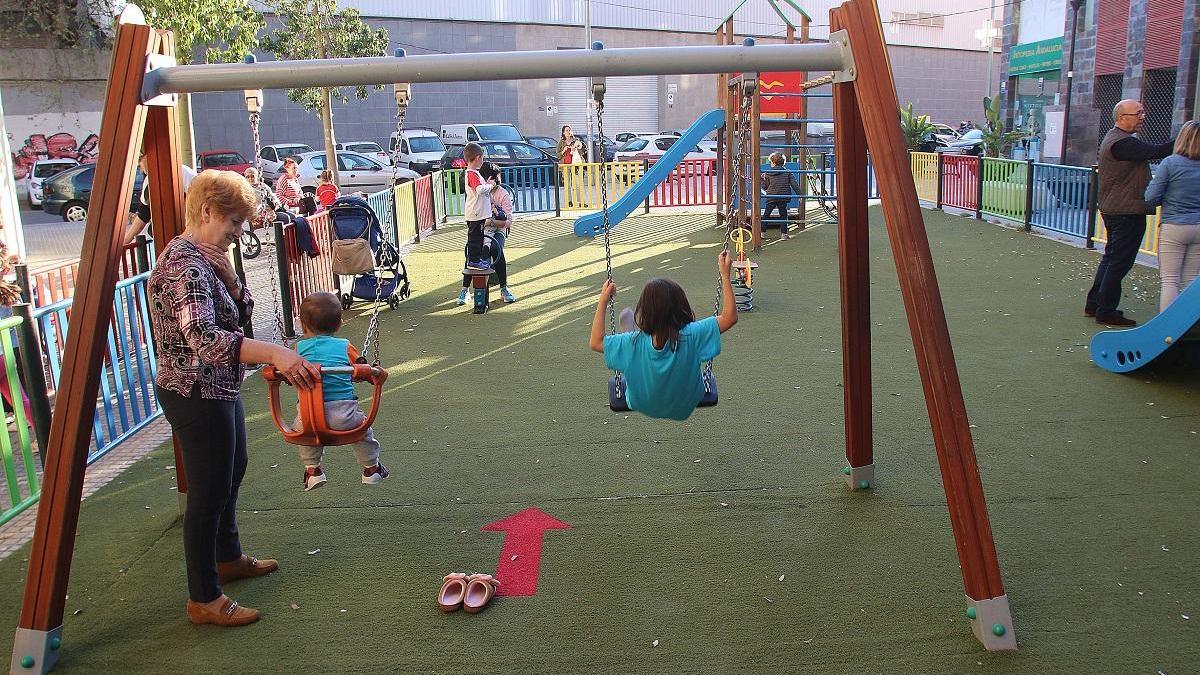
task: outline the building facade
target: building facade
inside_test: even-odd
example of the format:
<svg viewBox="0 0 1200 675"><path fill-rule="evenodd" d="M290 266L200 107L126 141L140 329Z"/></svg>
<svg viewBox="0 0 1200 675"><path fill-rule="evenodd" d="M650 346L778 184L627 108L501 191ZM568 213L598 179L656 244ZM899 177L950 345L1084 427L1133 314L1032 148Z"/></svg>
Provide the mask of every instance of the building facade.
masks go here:
<svg viewBox="0 0 1200 675"><path fill-rule="evenodd" d="M432 1L345 0L343 4L358 8L369 25L388 29L393 48L402 47L410 54L465 53L519 50L584 48L588 43L585 0L519 0L449 4ZM965 12L952 0L881 0L881 12L900 99L937 121L955 125L962 119L980 119L987 85L988 53L975 34L987 18L987 10ZM442 124L473 122L514 122L524 134L557 137L563 124L571 124L577 133L586 128L588 95L583 79L416 84L405 126L439 129ZM715 45L714 30L738 3L728 0L694 0L684 9L660 0L632 0L616 3L596 1L591 7L591 38L611 47ZM609 78L604 130L611 137L622 131L656 131L688 127L702 112L717 106L715 75ZM232 148L250 154L251 137L240 92L193 95L195 140L198 149ZM395 125L395 103L389 90L372 92L368 99L333 105L336 138L386 143ZM268 92L261 130L263 143L302 142L317 148L324 145L319 118L288 101L283 91ZM784 41L785 25L765 0L746 0L734 15L736 32L765 44ZM826 39L830 0L803 4L812 17L811 39ZM817 101L811 114L829 116L828 101Z"/></svg>
<svg viewBox="0 0 1200 675"><path fill-rule="evenodd" d="M1004 52L1006 117L1013 128L1042 141L1044 159L1078 165L1094 164L1100 138L1113 125L1112 108L1121 99L1142 100L1148 114L1142 137L1162 143L1175 135L1182 123L1197 116L1200 38L1197 17L1199 0L1023 0L1005 7Z"/></svg>

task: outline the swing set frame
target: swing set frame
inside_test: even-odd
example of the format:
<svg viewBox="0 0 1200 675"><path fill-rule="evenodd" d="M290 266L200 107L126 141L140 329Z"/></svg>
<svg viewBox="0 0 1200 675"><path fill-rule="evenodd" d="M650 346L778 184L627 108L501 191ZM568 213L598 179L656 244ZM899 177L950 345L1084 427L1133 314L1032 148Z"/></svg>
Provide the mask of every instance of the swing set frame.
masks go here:
<svg viewBox="0 0 1200 675"><path fill-rule="evenodd" d="M148 26L137 7L128 5L119 17L100 132L101 143L72 312L72 326L64 352L62 375L44 459L43 488L10 668L12 673L48 672L62 654L62 623L104 344L121 257L121 236L128 213L139 144L147 149L154 243L161 248L184 230L175 96L187 92L391 83L660 74L722 74L773 71L833 71L842 328L847 483L854 490L873 487L870 346L871 333L867 204L867 151L871 152L938 457L966 595L968 617L976 638L989 650L1016 650L1016 640L998 563L961 388L928 241L896 114L899 107L875 0L850 0L831 10L831 42L783 45L666 47L434 55L206 65L175 65L173 34ZM182 497L188 488L176 442L177 485Z"/></svg>

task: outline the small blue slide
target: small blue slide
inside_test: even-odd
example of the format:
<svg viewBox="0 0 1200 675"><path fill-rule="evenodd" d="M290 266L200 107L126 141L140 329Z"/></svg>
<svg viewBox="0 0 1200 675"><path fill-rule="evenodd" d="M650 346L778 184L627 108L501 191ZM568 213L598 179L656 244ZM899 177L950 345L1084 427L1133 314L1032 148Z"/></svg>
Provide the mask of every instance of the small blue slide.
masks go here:
<svg viewBox="0 0 1200 675"><path fill-rule="evenodd" d="M1092 360L1100 367L1115 373L1127 373L1142 367L1159 356L1174 344L1178 343L1185 334L1200 322L1200 279L1189 285L1166 310L1137 328L1125 330L1107 330L1094 335L1090 347ZM1200 343L1180 346L1200 350Z"/></svg>
<svg viewBox="0 0 1200 675"><path fill-rule="evenodd" d="M686 131L649 169L623 196L609 206L609 224L610 232L619 223L642 204L659 184L663 182L694 147L709 133L724 125L724 110L715 109L702 114ZM577 236L592 237L603 233L603 212L595 212L578 217L574 224L574 231Z"/></svg>

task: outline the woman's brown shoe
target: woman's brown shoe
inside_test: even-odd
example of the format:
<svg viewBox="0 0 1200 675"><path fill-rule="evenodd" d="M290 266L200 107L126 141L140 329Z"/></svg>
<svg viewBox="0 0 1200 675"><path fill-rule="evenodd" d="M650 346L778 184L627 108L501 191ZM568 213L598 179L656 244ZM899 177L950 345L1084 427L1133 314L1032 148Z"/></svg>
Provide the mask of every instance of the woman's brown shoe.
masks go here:
<svg viewBox="0 0 1200 675"><path fill-rule="evenodd" d="M278 569L277 560L269 559L260 560L243 554L239 559L218 564L219 583L224 584L234 580L261 576L272 572Z"/></svg>
<svg viewBox="0 0 1200 675"><path fill-rule="evenodd" d="M261 616L258 610L242 606L230 598L224 596L224 601L218 610L210 609L207 604L195 602L189 599L187 603L186 611L189 621L194 624L210 624L229 627L241 626L256 622Z"/></svg>

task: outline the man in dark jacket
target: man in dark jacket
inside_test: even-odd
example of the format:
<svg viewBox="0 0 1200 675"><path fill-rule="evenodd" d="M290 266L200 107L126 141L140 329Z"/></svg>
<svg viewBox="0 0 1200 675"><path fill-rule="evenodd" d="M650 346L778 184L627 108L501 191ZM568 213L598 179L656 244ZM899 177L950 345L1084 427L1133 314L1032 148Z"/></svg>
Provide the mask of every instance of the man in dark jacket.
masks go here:
<svg viewBox="0 0 1200 675"><path fill-rule="evenodd" d="M1172 153L1173 140L1161 145L1148 144L1133 135L1143 128L1146 116L1143 105L1138 101L1126 99L1119 102L1113 112L1115 126L1104 136L1099 153L1099 206L1108 238L1092 287L1087 295L1084 312L1086 316L1094 316L1097 323L1122 327L1134 326L1137 322L1125 317L1117 308L1121 297L1121 282L1134 264L1146 227L1146 217L1156 210L1144 201L1144 194L1151 177L1149 161L1163 159Z"/></svg>

